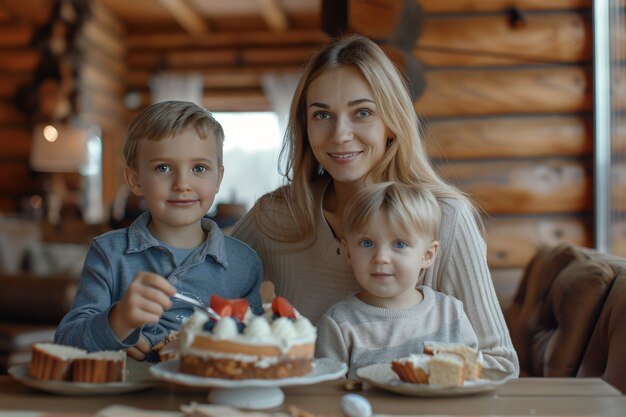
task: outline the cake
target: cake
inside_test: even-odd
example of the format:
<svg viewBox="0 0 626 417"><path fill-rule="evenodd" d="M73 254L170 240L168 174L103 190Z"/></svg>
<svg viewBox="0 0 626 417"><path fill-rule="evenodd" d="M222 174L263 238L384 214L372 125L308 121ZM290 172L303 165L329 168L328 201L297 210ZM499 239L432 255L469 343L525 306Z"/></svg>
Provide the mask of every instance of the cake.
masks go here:
<svg viewBox="0 0 626 417"><path fill-rule="evenodd" d="M470 346L455 343L433 342L429 341L424 343L424 353L435 355L439 353L454 353L463 357L465 365L465 380L475 380L479 379L481 371L481 364L480 366L478 351Z"/></svg>
<svg viewBox="0 0 626 417"><path fill-rule="evenodd" d="M171 331L163 340L153 346L151 352L146 356L146 360L153 363L171 360L179 358L180 332L178 331Z"/></svg>
<svg viewBox="0 0 626 417"><path fill-rule="evenodd" d="M276 297L271 304L263 304L263 315L256 315L250 311L246 299L227 300L212 295L211 306L222 318L216 321L209 318L207 314L198 310L182 325L180 347L180 372L205 377L227 379L273 379L302 376L311 372L316 336L316 330L309 320L292 307L284 297Z"/></svg>
<svg viewBox="0 0 626 417"><path fill-rule="evenodd" d="M126 371L126 351L105 351L89 353L81 357L74 359L72 377L73 382L99 383L120 382L125 381Z"/></svg>
<svg viewBox="0 0 626 417"><path fill-rule="evenodd" d="M402 381L427 385L430 371L430 363L432 356L421 353L419 354L413 354L407 357L392 361L391 364L392 369L399 377Z"/></svg>
<svg viewBox="0 0 626 417"><path fill-rule="evenodd" d="M424 353L414 354L391 362L391 368L403 382L447 386L463 386L466 380L475 380L479 378L481 369L478 352L474 349L466 345L450 343L425 342Z"/></svg>
<svg viewBox="0 0 626 417"><path fill-rule="evenodd" d="M126 351L103 351L89 353L85 350L69 346L50 343L37 343L32 346L32 356L30 373L35 379L95 383L121 382L125 380L126 368Z"/></svg>
<svg viewBox="0 0 626 417"><path fill-rule="evenodd" d="M72 366L74 360L87 354L85 350L79 349L74 347L49 343L37 343L32 346L32 355L30 373L32 377L42 380L48 380L63 381L72 379Z"/></svg>

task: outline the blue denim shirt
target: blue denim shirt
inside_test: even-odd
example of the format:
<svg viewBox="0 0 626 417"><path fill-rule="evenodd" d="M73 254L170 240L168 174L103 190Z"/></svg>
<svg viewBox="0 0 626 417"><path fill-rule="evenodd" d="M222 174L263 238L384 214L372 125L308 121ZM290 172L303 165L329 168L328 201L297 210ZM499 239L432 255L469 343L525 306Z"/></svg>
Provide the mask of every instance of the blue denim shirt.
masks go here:
<svg viewBox="0 0 626 417"><path fill-rule="evenodd" d="M218 225L206 217L201 220L203 230L207 232L207 240L192 251L188 257L178 265L173 254L150 233L147 227L151 218L149 212L144 212L128 228L111 231L94 239L86 256L79 286L71 310L62 320L55 334L55 342L79 347L89 351L120 350L136 345L141 334L153 345L164 339L171 331L179 329L181 322L192 314L192 308L184 302L175 301L172 307L163 314L157 324L147 324L131 333L125 340L119 341L110 327L108 316L112 306L122 298L137 272L148 271L162 275L182 294L193 297L207 304L212 294L227 298L246 298L253 312L259 315L262 311L262 303L259 291L262 279L262 267L256 252L243 242L223 234Z"/></svg>

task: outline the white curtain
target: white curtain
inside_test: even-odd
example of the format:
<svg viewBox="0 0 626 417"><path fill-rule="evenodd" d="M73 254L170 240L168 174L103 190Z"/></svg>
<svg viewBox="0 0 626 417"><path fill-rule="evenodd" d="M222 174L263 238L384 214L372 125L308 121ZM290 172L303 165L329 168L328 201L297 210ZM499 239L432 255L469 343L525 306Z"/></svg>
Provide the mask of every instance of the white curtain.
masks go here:
<svg viewBox="0 0 626 417"><path fill-rule="evenodd" d="M300 74L294 73L266 73L262 78L262 88L265 94L269 99L272 104L274 110L278 117L280 132L284 135L287 124L290 106L297 85L300 78Z"/></svg>
<svg viewBox="0 0 626 417"><path fill-rule="evenodd" d="M152 104L164 101L173 100L189 101L202 106L203 96L203 79L201 75L196 73L190 74L159 73L152 76L150 81L151 97Z"/></svg>

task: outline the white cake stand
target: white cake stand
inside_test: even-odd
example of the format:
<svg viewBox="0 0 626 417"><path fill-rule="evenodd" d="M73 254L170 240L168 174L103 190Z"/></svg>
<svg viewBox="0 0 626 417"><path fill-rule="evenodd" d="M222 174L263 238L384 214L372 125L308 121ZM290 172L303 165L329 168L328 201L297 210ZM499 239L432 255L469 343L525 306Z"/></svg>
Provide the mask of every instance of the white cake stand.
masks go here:
<svg viewBox="0 0 626 417"><path fill-rule="evenodd" d="M234 380L207 378L180 373L180 365L178 360L162 362L150 368L150 372L156 379L187 386L212 388L208 395L209 403L226 405L246 409L265 409L275 407L283 403L284 399L284 394L280 387L294 385L307 385L343 377L347 372L347 366L337 361L325 358L313 360L313 372L305 376L300 377L277 379L256 379Z"/></svg>

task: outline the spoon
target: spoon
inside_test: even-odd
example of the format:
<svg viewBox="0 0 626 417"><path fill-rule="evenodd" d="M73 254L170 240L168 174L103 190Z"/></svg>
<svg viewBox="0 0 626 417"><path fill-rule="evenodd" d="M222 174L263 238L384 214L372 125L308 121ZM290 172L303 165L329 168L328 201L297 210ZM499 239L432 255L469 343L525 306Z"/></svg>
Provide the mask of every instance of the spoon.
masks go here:
<svg viewBox="0 0 626 417"><path fill-rule="evenodd" d="M186 302L203 311L207 313L212 318L216 320L221 320L222 317L214 310L209 306L205 305L199 301L191 297L189 297L179 293L175 293L172 297L173 298Z"/></svg>

